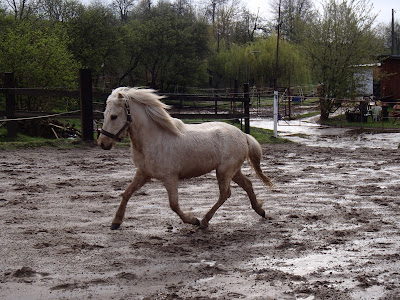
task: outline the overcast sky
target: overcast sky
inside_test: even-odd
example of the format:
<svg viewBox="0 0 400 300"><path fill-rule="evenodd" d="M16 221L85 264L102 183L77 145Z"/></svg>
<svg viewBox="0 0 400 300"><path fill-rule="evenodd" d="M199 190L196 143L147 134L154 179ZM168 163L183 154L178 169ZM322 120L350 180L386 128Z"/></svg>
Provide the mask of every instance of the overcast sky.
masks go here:
<svg viewBox="0 0 400 300"><path fill-rule="evenodd" d="M370 2L373 6L373 12L378 14L376 21L381 22L387 23L391 22L392 9L396 10L395 11L395 20L400 21L400 0L370 0ZM271 3L276 2L273 0L242 0L252 12L256 13L259 7L261 15L270 16L269 12L271 9ZM324 2L323 0L313 0L317 5Z"/></svg>

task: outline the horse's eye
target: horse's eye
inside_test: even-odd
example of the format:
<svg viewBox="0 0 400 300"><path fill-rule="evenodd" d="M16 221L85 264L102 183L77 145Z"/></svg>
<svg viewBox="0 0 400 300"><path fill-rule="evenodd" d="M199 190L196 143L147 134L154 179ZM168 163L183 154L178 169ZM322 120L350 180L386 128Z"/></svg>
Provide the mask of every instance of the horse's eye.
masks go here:
<svg viewBox="0 0 400 300"><path fill-rule="evenodd" d="M117 119L117 115L111 115L111 120L113 120Z"/></svg>

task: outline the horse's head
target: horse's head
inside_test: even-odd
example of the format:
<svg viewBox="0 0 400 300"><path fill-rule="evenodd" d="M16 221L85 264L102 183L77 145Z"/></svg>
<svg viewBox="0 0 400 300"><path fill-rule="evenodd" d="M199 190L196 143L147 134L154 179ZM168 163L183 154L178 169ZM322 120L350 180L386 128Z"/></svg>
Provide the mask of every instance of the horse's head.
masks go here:
<svg viewBox="0 0 400 300"><path fill-rule="evenodd" d="M115 90L108 98L106 108L104 114L104 121L98 140L98 144L105 150L110 150L114 146L116 142L127 136L129 126L132 121L128 101L123 94Z"/></svg>

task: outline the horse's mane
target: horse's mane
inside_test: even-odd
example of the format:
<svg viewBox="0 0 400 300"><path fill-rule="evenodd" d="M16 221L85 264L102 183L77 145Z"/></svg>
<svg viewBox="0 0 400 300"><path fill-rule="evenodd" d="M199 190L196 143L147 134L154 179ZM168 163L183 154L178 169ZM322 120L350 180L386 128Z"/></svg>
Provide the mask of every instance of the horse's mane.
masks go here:
<svg viewBox="0 0 400 300"><path fill-rule="evenodd" d="M164 103L159 100L166 98L163 96L157 95L153 89L130 88L128 87L121 87L116 89L112 93L118 98L124 97L123 98L138 102L144 105L145 111L148 116L155 122L160 126L173 134L178 136L182 134L175 119L172 118L166 110L170 107Z"/></svg>

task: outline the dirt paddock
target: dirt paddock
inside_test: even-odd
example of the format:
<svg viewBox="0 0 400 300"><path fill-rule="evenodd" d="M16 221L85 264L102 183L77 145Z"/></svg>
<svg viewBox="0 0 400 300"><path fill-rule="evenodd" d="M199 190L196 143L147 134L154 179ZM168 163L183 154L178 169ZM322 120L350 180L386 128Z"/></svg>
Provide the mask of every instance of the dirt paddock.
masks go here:
<svg viewBox="0 0 400 300"><path fill-rule="evenodd" d="M400 158L398 150L366 149L350 150L310 147L293 144L263 146L263 171L274 179L276 186L273 192L262 185L246 163L243 171L253 182L256 194L262 200L269 219L261 219L252 209L244 191L232 183L232 196L217 212L206 231L185 224L169 209L166 192L160 182L152 181L135 194L128 205L126 218L119 231L111 231L109 227L123 191L134 173L127 148L117 148L109 151L93 148L63 150L55 149L31 149L0 152L0 218L2 226L0 244L0 299L321 299L400 299ZM218 191L214 173L182 182L180 186L180 203L184 210L201 217L217 199Z"/></svg>

